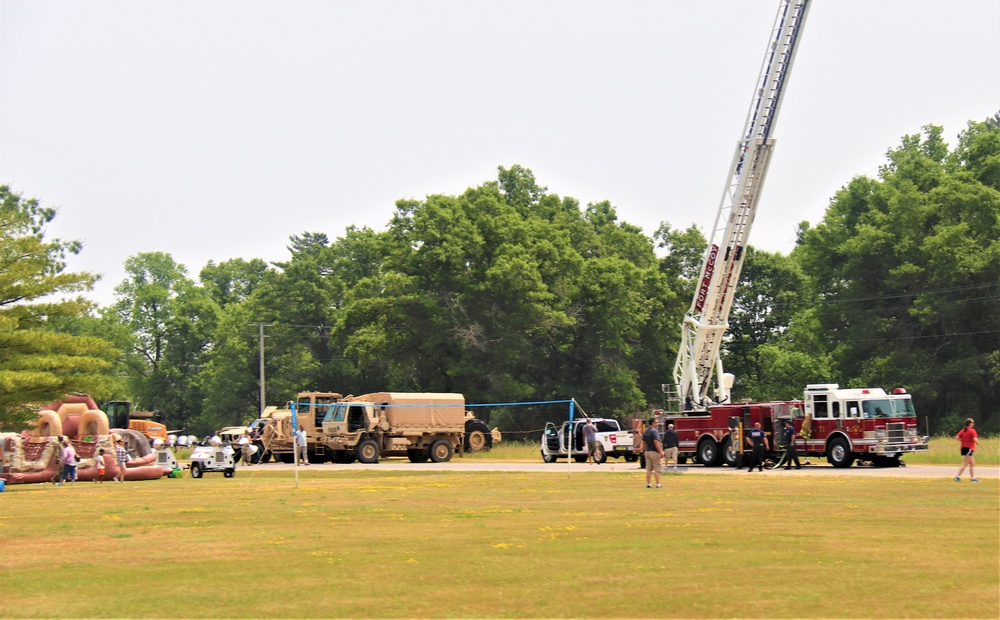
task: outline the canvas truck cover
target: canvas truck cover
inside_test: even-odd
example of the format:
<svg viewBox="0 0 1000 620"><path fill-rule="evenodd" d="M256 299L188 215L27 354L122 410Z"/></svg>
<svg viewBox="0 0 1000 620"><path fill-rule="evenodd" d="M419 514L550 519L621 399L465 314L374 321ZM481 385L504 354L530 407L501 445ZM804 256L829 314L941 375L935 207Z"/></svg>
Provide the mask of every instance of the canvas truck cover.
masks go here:
<svg viewBox="0 0 1000 620"><path fill-rule="evenodd" d="M387 406L380 415L388 422L392 429L399 431L414 429L432 429L436 431L464 432L465 427L464 412L465 403L463 394L449 393L411 393L383 392L359 396L350 400L356 402L368 402Z"/></svg>

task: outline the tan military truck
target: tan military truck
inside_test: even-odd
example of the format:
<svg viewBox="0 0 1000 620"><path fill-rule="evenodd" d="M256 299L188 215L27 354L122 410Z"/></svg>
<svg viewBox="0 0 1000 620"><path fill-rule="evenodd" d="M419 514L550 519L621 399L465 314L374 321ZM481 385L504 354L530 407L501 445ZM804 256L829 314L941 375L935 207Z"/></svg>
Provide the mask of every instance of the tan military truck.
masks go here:
<svg viewBox="0 0 1000 620"><path fill-rule="evenodd" d="M449 461L455 450L464 448L466 421L473 418L465 409L464 395L454 393L417 393L381 392L354 397L350 396L330 407L323 420L323 441L335 462L349 463L357 460L363 463L376 463L381 456L407 456L412 463Z"/></svg>
<svg viewBox="0 0 1000 620"><path fill-rule="evenodd" d="M296 429L292 428L291 407L294 402L296 407L296 422L305 428L307 436L308 455L310 462L323 462L330 458L322 438L324 417L331 408L332 404L340 402L342 398L341 393L323 392L300 392L295 401L289 401L284 408L270 412L260 433L261 437L258 447L261 455L260 461L266 463L272 459L290 464L294 459L294 433Z"/></svg>

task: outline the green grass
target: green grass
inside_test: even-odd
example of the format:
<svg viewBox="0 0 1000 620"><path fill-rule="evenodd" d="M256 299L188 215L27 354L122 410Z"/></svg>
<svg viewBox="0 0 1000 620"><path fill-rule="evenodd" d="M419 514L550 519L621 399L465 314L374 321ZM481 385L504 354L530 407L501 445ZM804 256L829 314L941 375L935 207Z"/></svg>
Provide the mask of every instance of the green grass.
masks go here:
<svg viewBox="0 0 1000 620"><path fill-rule="evenodd" d="M230 480L220 475L117 484L35 485L12 486L0 498L0 530L4 617L635 617L854 617L995 618L1000 605L998 478L960 486L949 479L715 474L665 476L663 490L646 490L641 472L511 474L365 471L301 472L297 489L291 472L240 471Z"/></svg>
<svg viewBox="0 0 1000 620"><path fill-rule="evenodd" d="M905 462L909 465L954 465L956 469L961 466L963 458L960 454L960 444L958 440L950 437L934 437L930 439L928 451L906 455ZM976 467L990 467L1000 466L1000 437L993 437L985 438L981 437L978 447L975 453Z"/></svg>
<svg viewBox="0 0 1000 620"><path fill-rule="evenodd" d="M539 441L505 440L495 444L489 451L473 453L465 453L463 458L468 459L490 461L506 461L541 462L540 447ZM454 458L459 458L457 454Z"/></svg>

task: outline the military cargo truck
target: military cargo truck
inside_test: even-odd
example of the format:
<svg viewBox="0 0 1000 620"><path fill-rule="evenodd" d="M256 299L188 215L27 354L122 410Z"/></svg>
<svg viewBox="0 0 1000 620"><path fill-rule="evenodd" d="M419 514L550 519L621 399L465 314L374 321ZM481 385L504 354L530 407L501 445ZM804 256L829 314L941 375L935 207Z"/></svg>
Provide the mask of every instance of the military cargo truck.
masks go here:
<svg viewBox="0 0 1000 620"><path fill-rule="evenodd" d="M454 393L417 393L381 392L354 397L348 397L330 407L323 419L323 441L335 462L349 463L357 460L363 463L377 463L381 456L407 456L411 462L444 462L450 460L455 450L463 448L467 419L474 419L465 410L464 395Z"/></svg>

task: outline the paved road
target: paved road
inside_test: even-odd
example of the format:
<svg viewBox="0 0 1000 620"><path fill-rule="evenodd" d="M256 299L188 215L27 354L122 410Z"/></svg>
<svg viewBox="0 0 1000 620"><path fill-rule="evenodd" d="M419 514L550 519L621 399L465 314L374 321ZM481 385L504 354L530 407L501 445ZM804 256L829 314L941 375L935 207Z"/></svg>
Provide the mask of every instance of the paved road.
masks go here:
<svg viewBox="0 0 1000 620"><path fill-rule="evenodd" d="M358 470L387 471L493 472L536 472L586 474L612 471L641 474L638 463L617 462L613 460L601 465L596 465L560 462L552 464L540 462L526 462L466 460L455 457L451 462L414 464L404 459L383 459L379 464L313 464L299 468L302 472ZM813 459L814 464L805 466L800 470L765 470L762 474L754 471L752 475L771 476L818 476L834 475L908 477L916 476L952 478L960 465L948 466L914 466L894 468L854 467L846 469L837 469L818 459ZM680 474L703 475L707 474L726 475L747 475L747 471L724 467L706 467L699 465L681 465L678 469ZM253 471L293 471L294 465L273 463L238 467L238 474ZM977 477L1000 478L1000 467L977 467ZM963 482L968 480L966 472Z"/></svg>

